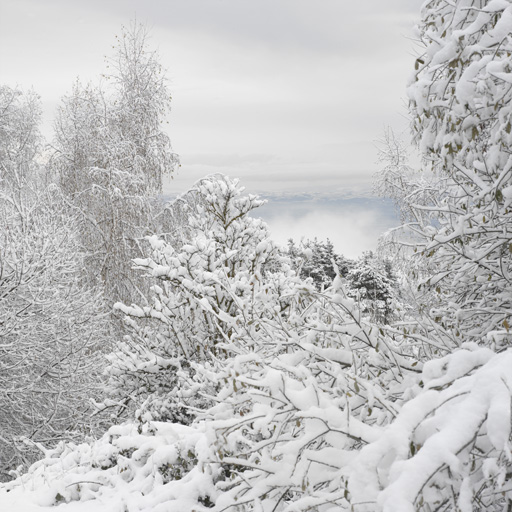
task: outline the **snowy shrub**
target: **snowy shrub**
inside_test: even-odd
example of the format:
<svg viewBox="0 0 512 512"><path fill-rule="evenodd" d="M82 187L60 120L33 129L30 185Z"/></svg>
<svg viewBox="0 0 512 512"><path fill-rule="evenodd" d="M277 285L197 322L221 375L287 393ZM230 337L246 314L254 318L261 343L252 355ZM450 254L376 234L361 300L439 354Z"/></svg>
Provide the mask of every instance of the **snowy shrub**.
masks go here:
<svg viewBox="0 0 512 512"><path fill-rule="evenodd" d="M192 426L155 422L140 425L132 423L113 427L99 440L85 445L61 444L14 481L0 487L0 504L8 509L39 510L56 504L63 510L127 510L131 512L227 510L300 511L422 512L459 510L463 512L506 510L512 501L510 484L511 458L510 368L512 351L498 353L470 344L445 357L426 363L420 375L393 375L394 366L378 351L366 366L361 352L353 352L335 342L350 334L355 348L364 340L376 342L379 336L363 333L357 322L348 323L342 336L331 328L324 331L324 344L289 342L287 352L275 348L272 360L270 350L244 354L232 359L220 377L228 380L218 405L208 412L212 419ZM337 297L337 307L343 316L353 313L353 302ZM381 368L381 377L368 379L364 373Z"/></svg>
<svg viewBox="0 0 512 512"><path fill-rule="evenodd" d="M346 297L339 277L331 289L321 294L302 283L287 299L285 312L277 306L284 296L272 295L272 287L261 288L268 300L254 303L237 316L228 316L207 308L212 320L223 324L224 339L217 341L216 350L230 357L211 359L212 371L197 358L195 368L202 370L199 391L205 393L205 383L218 383L215 395L209 396L210 405L201 410L191 426L153 421L166 395L155 391L146 398L154 407L139 411L142 421L114 428L99 442L81 447L63 446L8 487L19 494L21 486L36 480L35 488L51 489L44 495L63 504L72 501L94 499L100 504L107 503L112 506L130 502L130 510L152 510L167 499L186 510L203 510L197 504L219 510L324 510L332 506L349 511L352 499L349 490L350 469L361 448L379 438L379 434L398 416L404 390L418 382L420 366L412 354L377 328L364 322L354 301ZM164 359L154 356L146 362L154 361L156 372L170 377L172 373ZM149 379L150 370L136 374L139 355L134 351L131 355L134 371L130 378ZM162 441L162 434L182 432L181 444L168 440ZM175 391L184 393L187 381L185 377ZM125 488L123 494L115 495L113 486ZM116 437L122 432L130 432L125 437ZM174 458L163 459L171 452Z"/></svg>
<svg viewBox="0 0 512 512"><path fill-rule="evenodd" d="M140 432L136 424L128 424L111 427L105 435L95 442L79 444L62 443L54 449L46 451L45 456L31 467L27 472L0 489L0 500L3 510L32 510L58 506L58 510L95 510L99 512L128 511L162 512L172 510L201 512L210 508L217 495L214 484L218 471L213 464L205 465L202 454L207 452L207 437L201 430L185 426L154 422L149 430Z"/></svg>
<svg viewBox="0 0 512 512"><path fill-rule="evenodd" d="M211 454L224 470L225 480L218 483L221 493L216 503L219 510L326 510L334 505L338 509L350 509L351 498L347 487L351 464L360 448L378 438L378 433L396 417L399 412L403 390L417 380L418 361L376 327L364 322L356 304L343 293L341 279L337 277L332 288L323 294L315 294L315 300L304 307L297 307L287 319L266 318L252 335L256 342L251 350L241 350L239 354L227 361L219 375L225 385L218 397L219 404L206 412L217 435Z"/></svg>
<svg viewBox="0 0 512 512"><path fill-rule="evenodd" d="M299 285L311 289L295 276L270 240L266 225L247 214L263 203L254 196L244 196L238 182L222 176L202 179L180 202L188 206L189 241L180 246L174 247L162 239L150 236L151 255L147 258L135 260L136 267L157 281L147 306L117 304L116 309L125 314L131 333L111 358L110 375L114 401L132 401L149 414L148 418L189 423L195 414L195 409L203 409L212 402L220 387L215 375L218 366L235 354L233 340L254 344L247 331L249 325L256 325L260 319L277 315L289 315L296 300L294 289Z"/></svg>
<svg viewBox="0 0 512 512"><path fill-rule="evenodd" d="M442 512L455 510L463 512L508 510L512 503L511 472L512 465L511 446L511 399L512 375L510 371L512 350L497 354L486 348L468 345L445 357L425 363L422 379L414 391L417 396L405 403L395 421L372 443L362 449L353 467L352 477L349 481L349 492L355 497L353 504L361 503L356 510L367 511L382 510L386 512L438 511Z"/></svg>

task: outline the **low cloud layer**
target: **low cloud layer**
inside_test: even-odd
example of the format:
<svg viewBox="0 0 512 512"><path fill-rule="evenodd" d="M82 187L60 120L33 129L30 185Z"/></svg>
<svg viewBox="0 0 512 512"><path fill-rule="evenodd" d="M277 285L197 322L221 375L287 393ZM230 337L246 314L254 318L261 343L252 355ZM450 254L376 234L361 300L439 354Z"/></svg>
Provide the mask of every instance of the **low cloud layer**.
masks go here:
<svg viewBox="0 0 512 512"><path fill-rule="evenodd" d="M287 200L270 200L268 204L255 211L255 215L260 216L268 223L273 239L281 245L286 245L288 240L292 238L298 242L303 238L325 240L329 238L333 243L337 252L349 258L356 258L366 251L376 249L379 237L387 230L398 225L398 221L391 202L376 198L365 198L341 200L321 199L293 199Z"/></svg>

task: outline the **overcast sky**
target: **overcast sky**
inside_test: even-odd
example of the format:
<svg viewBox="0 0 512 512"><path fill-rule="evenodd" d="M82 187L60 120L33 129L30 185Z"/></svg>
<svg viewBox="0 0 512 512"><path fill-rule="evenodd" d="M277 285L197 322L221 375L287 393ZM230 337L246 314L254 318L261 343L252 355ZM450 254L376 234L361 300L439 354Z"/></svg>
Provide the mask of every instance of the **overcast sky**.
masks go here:
<svg viewBox="0 0 512 512"><path fill-rule="evenodd" d="M97 80L104 67L104 56L112 51L115 34L134 17L150 26L152 45L159 50L160 60L168 72L173 99L169 128L174 150L180 155L182 166L178 177L166 186L167 192L182 192L202 176L216 171L239 177L250 191L280 193L314 192L357 195L370 187L371 176L376 170L376 151L374 145L387 125L406 131L405 88L414 64L414 46L411 40L412 26L418 18L422 0L0 0L0 82L25 88L32 86L42 96L45 119L45 132L49 135L54 109L78 75L83 82Z"/></svg>
<svg viewBox="0 0 512 512"><path fill-rule="evenodd" d="M180 189L207 173L221 170L240 176L253 189L289 192L309 190L335 192L366 183L375 169L376 154L373 145L387 124L404 129L404 92L407 79L413 67L411 28L419 13L420 0L119 0L0 0L0 70L2 83L33 86L43 98L47 128L59 98L68 91L74 78L79 75L83 81L95 80L103 70L104 55L109 53L121 26L135 16L151 28L152 44L159 49L161 61L168 71L173 97L173 112L169 124L174 148L183 161L180 177L170 188Z"/></svg>

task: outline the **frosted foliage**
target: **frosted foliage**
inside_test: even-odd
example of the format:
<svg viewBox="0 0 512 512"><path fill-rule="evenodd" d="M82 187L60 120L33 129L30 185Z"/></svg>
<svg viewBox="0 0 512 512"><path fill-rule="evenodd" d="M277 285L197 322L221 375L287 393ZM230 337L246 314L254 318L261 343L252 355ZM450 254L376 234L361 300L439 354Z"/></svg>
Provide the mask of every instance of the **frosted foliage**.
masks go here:
<svg viewBox="0 0 512 512"><path fill-rule="evenodd" d="M357 300L363 312L368 315L373 322L386 324L391 323L392 319L397 319L402 308L398 300L398 288L395 277L392 271L392 263L388 260L380 260L371 253L367 253L357 260L346 276L349 296Z"/></svg>
<svg viewBox="0 0 512 512"><path fill-rule="evenodd" d="M263 202L254 196L244 195L239 183L221 175L201 180L187 195L177 200L180 210L187 212L187 241L174 246L155 236L149 238L151 253L149 257L135 260L136 267L157 283L152 289L149 304L144 306L116 304L117 309L128 316L127 323L132 333L111 359L111 376L116 396L141 405L145 398L150 397L151 418L187 422L194 413L194 407L204 408L218 389L218 381L205 379L205 374L212 373L219 361L233 355L229 341L251 320L287 310L293 297L289 291L295 286L294 275L279 258L278 252L268 237L268 231L262 221L247 215ZM281 268L281 273L274 272L273 267Z"/></svg>
<svg viewBox="0 0 512 512"><path fill-rule="evenodd" d="M392 268L377 268L374 261L360 261L348 272L334 266L330 281L326 272L300 277L300 260L314 259L314 248L288 251L294 263L274 247L265 224L249 215L262 201L244 193L238 182L221 175L206 177L166 210L173 227L164 239L150 235L144 256L134 260L135 268L151 286L144 299L116 304L117 311L125 316L130 333L111 355L108 371L110 398L103 403L130 421L113 427L102 439L82 445L64 443L0 490L0 506L9 509L37 510L58 504L64 511L119 511L318 512L500 512L512 510L512 426L511 267L512 251L509 214L512 204L510 118L512 5L509 0L426 0L417 32L425 47L409 87L413 130L428 169L424 176L410 171L401 145L389 137L383 183L402 209L408 238L402 240L402 282L409 281L408 309L395 307ZM357 302L344 287L350 280L374 302L392 310L368 316L367 296ZM323 257L312 266L325 269ZM86 154L94 154L95 141Z"/></svg>
<svg viewBox="0 0 512 512"><path fill-rule="evenodd" d="M352 499L349 489L351 468L361 448L377 439L381 431L395 418L400 406L394 395L399 396L405 385L414 382L418 363L382 331L365 323L354 301L346 297L339 276L331 288L322 294L314 293L315 300L305 308L298 305L288 319L268 318L253 333L258 349L244 352L229 361L220 374L226 385L219 397L220 404L210 410L216 435L212 456L223 468L227 479L217 484L223 491L216 503L219 510L285 510L289 511L326 510L350 510Z"/></svg>
<svg viewBox="0 0 512 512"><path fill-rule="evenodd" d="M510 57L512 50L512 7L509 2L498 0L489 1L463 0L452 2L437 0L424 3L419 33L425 48L423 55L416 62L416 72L409 86L410 107L416 140L425 159L432 161L438 180L438 198L427 208L436 215L432 224L423 223L418 231L424 240L417 247L420 255L431 260L429 266L440 269L436 275L425 280L422 286L438 293L439 301L432 307L432 319L454 334L450 344L459 345L462 338L499 347L506 346L510 341L511 281L512 234L510 220L512 200L512 161L509 149L512 140L510 119L512 104Z"/></svg>
<svg viewBox="0 0 512 512"><path fill-rule="evenodd" d="M23 510L39 510L57 504L65 511L116 510L128 506L131 512L175 509L180 510L299 511L426 512L459 510L463 512L505 510L512 498L509 482L512 459L510 449L510 379L511 350L499 354L470 344L448 356L426 363L421 376L398 386L398 379L367 380L357 368L352 354L336 345L344 336L334 335L331 324L331 336L322 336L328 344L288 343L287 350L263 350L248 352L231 360L218 377L229 379L220 396L223 402L209 411L210 419L191 426L154 422L114 426L102 439L85 445L62 444L32 466L27 473L0 488L0 502L3 506L24 505ZM350 302L334 295L339 313L344 316L353 310ZM408 389L406 404L392 399L400 388ZM368 362L367 368L385 364L386 356Z"/></svg>
<svg viewBox="0 0 512 512"><path fill-rule="evenodd" d="M130 259L140 255L139 240L154 228L152 207L154 196L161 193L163 175L173 173L178 158L172 152L169 138L161 128L170 107L170 96L164 74L157 55L148 48L148 38L144 27L135 24L129 29L124 29L117 41L115 56L107 62L111 74L105 77L104 86L83 85L77 80L71 93L63 99L55 124L55 153L52 159L52 166L72 207L82 215L80 231L82 243L88 254L89 279L103 284L108 298L113 302L120 299L129 300L137 287L136 276L130 269Z"/></svg>
<svg viewBox="0 0 512 512"><path fill-rule="evenodd" d="M17 503L32 504L34 509L55 504L74 510L108 510L128 504L132 511L163 510L171 504L184 510L202 510L205 503L217 510L304 510L419 511L442 510L502 510L509 497L506 481L510 466L510 401L508 369L511 363L509 352L500 356L473 346L425 366L421 386L415 386L415 396L403 408L394 422L374 425L370 420L347 413L347 407L368 393L371 384L353 379L345 397L312 375L299 361L311 363L321 353L309 351L279 356L268 369L259 364L259 374L236 375L244 366L231 367L233 383L227 401L238 395L239 412L235 417L216 412L217 420L193 427L154 422L142 429L130 424L113 428L100 440L92 444L63 445L51 451L27 473L0 490L1 504ZM351 360L346 355L328 360L324 350L322 369L337 363L339 378L344 379ZM384 402L377 394L372 400L372 406L379 408ZM259 359L245 357L246 368Z"/></svg>
<svg viewBox="0 0 512 512"><path fill-rule="evenodd" d="M79 276L83 263L79 253L74 220L66 217L57 190L40 191L37 195L25 188L17 199L0 193L0 410L0 479L6 479L8 470L20 464L32 462L35 455L39 455L38 443L51 444L59 440L78 438L91 431L93 423L86 414L90 409L89 399L99 395L100 350L108 348L108 340L100 295L83 284Z"/></svg>
<svg viewBox="0 0 512 512"><path fill-rule="evenodd" d="M154 422L151 431L139 432L136 426L132 424L111 427L103 437L93 443L73 444L62 443L54 449L46 451L45 456L31 467L29 471L0 490L0 502L4 510L44 510L58 506L58 510L107 512L118 511L143 512L192 511L201 512L210 509L211 500L216 500L216 491L213 482L219 470L213 465L204 465L204 455L207 451L208 439L203 430L184 426Z"/></svg>
<svg viewBox="0 0 512 512"><path fill-rule="evenodd" d="M37 167L34 162L34 158L39 148L40 137L38 127L41 111L39 98L33 93L24 93L18 89L14 89L4 85L0 85L0 186L2 190L16 190L33 174Z"/></svg>
<svg viewBox="0 0 512 512"><path fill-rule="evenodd" d="M238 183L220 175L202 180L181 201L190 208L188 241L175 248L157 237L150 238L152 254L135 262L155 283L147 305L115 306L126 315L132 333L111 358L111 404L127 408L134 401L135 420L112 428L101 440L82 445L62 444L12 482L0 488L0 503L37 508L58 504L64 510L163 510L298 512L359 511L363 512L504 511L512 500L510 488L511 462L511 349L498 352L468 342L442 358L426 361L424 345L440 343L396 326L378 327L366 319L353 299L347 297L339 274L328 288L318 293L311 281L298 278L268 240L264 224L246 215L260 200L243 195Z"/></svg>
<svg viewBox="0 0 512 512"><path fill-rule="evenodd" d="M474 345L469 345L449 356L425 364L420 393L404 405L396 421L373 443L363 448L355 464L349 487L350 493L373 504L363 505L359 510L365 511L382 510L388 512L437 511L502 511L511 501L510 481L511 457L510 368L512 354L510 350L497 355L488 349L481 349Z"/></svg>
<svg viewBox="0 0 512 512"><path fill-rule="evenodd" d="M498 176L509 164L508 148L512 141L510 118L512 93L510 86L512 82L512 70L510 66L510 53L512 49L512 7L509 2L500 0L460 0L453 2L442 0L425 1L422 10L422 22L419 28L420 37L425 46L425 52L416 62L417 71L409 88L414 127L423 154L436 160L440 158L445 169L451 172L454 164L472 172L475 164L485 164L488 180Z"/></svg>

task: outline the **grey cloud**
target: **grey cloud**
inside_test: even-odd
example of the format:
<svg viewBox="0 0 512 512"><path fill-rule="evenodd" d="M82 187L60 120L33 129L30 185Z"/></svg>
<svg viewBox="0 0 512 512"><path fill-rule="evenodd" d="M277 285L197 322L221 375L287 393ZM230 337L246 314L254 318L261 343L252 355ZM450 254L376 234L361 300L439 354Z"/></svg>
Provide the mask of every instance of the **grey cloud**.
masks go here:
<svg viewBox="0 0 512 512"><path fill-rule="evenodd" d="M242 165L266 164L273 160L275 156L267 154L193 154L191 155L187 155L185 160L182 159L182 164L185 163L188 165L201 165L219 167L234 167Z"/></svg>
<svg viewBox="0 0 512 512"><path fill-rule="evenodd" d="M127 21L136 16L141 21L166 30L185 30L211 34L216 38L221 38L235 44L255 44L273 48L279 47L311 52L336 53L349 51L357 55L373 49L377 53L382 50L381 39L389 24L404 19L404 15L409 18L419 12L420 0L388 0L384 2L377 0L361 2L342 2L338 0L323 0L319 3L308 0L253 0L153 0L149 2L142 0L90 0L86 3L72 2L65 0L44 0L45 8L53 8L69 19L79 22L84 20L87 11L99 19L103 17L117 17ZM26 6L41 4L38 0L25 0Z"/></svg>
<svg viewBox="0 0 512 512"><path fill-rule="evenodd" d="M160 46L164 64L171 68L173 108L169 127L174 150L180 154L183 166L180 175L168 187L173 189L186 188L203 175L216 171L234 173L259 190L341 189L346 186L357 187L370 181L375 168L376 152L372 144L403 110L400 98L404 93L406 79L415 59L407 54L409 45L402 33L419 13L420 0L367 0L363 2L345 2L338 0L124 0L73 2L66 0L18 0L1 6L7 16L0 16L0 54L3 76L33 85L45 100L46 130L50 132L49 114L60 96L68 91L77 73L85 81L98 75L120 25L134 16L154 27L152 43Z"/></svg>

